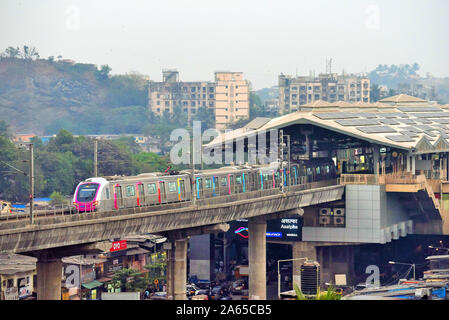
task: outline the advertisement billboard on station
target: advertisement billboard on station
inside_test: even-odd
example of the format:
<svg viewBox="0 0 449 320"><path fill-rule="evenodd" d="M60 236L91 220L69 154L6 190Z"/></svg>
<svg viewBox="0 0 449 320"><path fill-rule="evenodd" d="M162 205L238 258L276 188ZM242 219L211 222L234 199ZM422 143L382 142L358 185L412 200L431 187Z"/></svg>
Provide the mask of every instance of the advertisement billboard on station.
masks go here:
<svg viewBox="0 0 449 320"><path fill-rule="evenodd" d="M302 241L302 230L303 222L301 217L296 216L292 216L279 219L269 220L267 223L267 229L266 234L267 240L295 241ZM249 236L248 231L248 222L245 218L240 220L237 220L230 223L230 230L236 238L241 240L248 239Z"/></svg>

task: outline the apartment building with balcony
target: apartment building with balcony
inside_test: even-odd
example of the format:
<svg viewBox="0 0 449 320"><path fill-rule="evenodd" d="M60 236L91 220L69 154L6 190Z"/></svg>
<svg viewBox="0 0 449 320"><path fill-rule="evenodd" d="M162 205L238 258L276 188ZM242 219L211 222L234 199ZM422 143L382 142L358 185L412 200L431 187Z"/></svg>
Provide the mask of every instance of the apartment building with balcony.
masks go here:
<svg viewBox="0 0 449 320"><path fill-rule="evenodd" d="M179 80L179 72L175 70L163 70L163 82L150 81L148 95L149 107L152 112L157 115L163 115L165 111L173 113L176 106L179 106L181 111L187 115L189 121L192 119L201 107L210 108L214 108L216 125L217 129L225 129L227 125L240 119L249 117L249 82L243 78L243 72L215 72L215 82L200 81L190 82L184 82Z"/></svg>
<svg viewBox="0 0 449 320"><path fill-rule="evenodd" d="M300 105L309 104L319 100L330 102L344 101L352 103L359 102L370 103L370 81L366 75L350 75L331 73L333 74L321 74L317 77L311 76L306 76L294 77L281 74L279 77L279 108L281 114L298 111Z"/></svg>
<svg viewBox="0 0 449 320"><path fill-rule="evenodd" d="M179 106L181 111L185 113L190 121L193 116L197 113L199 108L203 107L208 108L215 108L215 82L209 82L200 81L190 82L185 82L179 81L179 72L175 70L163 70L163 81L161 82L150 81L149 86L148 97L149 107L152 112L157 115L163 115L165 111L173 113L176 106Z"/></svg>
<svg viewBox="0 0 449 320"><path fill-rule="evenodd" d="M216 119L216 128L219 130L223 130L230 124L239 120L249 118L249 82L243 78L243 72L215 72L216 94L216 105L215 109Z"/></svg>

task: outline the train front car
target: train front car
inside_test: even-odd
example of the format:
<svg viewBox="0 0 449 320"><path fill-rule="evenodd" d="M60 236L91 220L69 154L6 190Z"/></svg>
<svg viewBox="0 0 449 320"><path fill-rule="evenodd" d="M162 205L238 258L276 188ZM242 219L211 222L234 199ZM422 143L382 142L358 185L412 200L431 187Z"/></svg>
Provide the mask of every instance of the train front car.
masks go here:
<svg viewBox="0 0 449 320"><path fill-rule="evenodd" d="M107 183L106 179L100 178L91 178L78 184L74 194L73 203L76 208L79 212L86 212L99 211L102 205L101 196L102 191Z"/></svg>

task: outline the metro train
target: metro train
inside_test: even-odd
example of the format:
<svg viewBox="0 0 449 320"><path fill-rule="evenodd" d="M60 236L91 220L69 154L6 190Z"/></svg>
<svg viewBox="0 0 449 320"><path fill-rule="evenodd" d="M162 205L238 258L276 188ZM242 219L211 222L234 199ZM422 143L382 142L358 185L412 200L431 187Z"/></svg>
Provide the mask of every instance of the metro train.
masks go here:
<svg viewBox="0 0 449 320"><path fill-rule="evenodd" d="M291 163L290 168L284 164L284 178L282 182L279 164L244 166L230 166L217 169L195 170L193 184L191 180L191 171L183 171L169 174L165 173L145 173L134 176L110 176L89 178L77 185L73 198L73 204L79 212L94 211L106 211L143 206L189 201L194 197L201 199L275 188L279 188L282 183L287 187L289 178L291 186L336 178L336 171L334 162L329 159L315 159L311 161L303 161Z"/></svg>

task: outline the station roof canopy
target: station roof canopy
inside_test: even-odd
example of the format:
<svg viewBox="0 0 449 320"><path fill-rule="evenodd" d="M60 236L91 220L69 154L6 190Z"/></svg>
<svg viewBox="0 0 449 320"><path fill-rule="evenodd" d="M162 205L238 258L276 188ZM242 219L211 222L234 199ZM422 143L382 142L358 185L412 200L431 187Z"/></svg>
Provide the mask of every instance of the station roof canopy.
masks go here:
<svg viewBox="0 0 449 320"><path fill-rule="evenodd" d="M381 100L380 101L380 102L389 103L428 103L427 101L419 98L404 94L401 94L385 98Z"/></svg>
<svg viewBox="0 0 449 320"><path fill-rule="evenodd" d="M232 141L273 129L280 129L299 124L307 124L316 126L372 143L410 151L416 153L449 152L449 109L444 106L429 103L421 99L404 95L383 99L384 103L393 100L399 101L387 108L383 102L370 104L364 103L338 106L323 110L322 104L318 103L316 108L294 112L266 121L252 121L252 126L241 128L221 134L204 147L211 148L226 142ZM400 102L405 100L410 101L405 105ZM258 128L254 124L259 124Z"/></svg>

